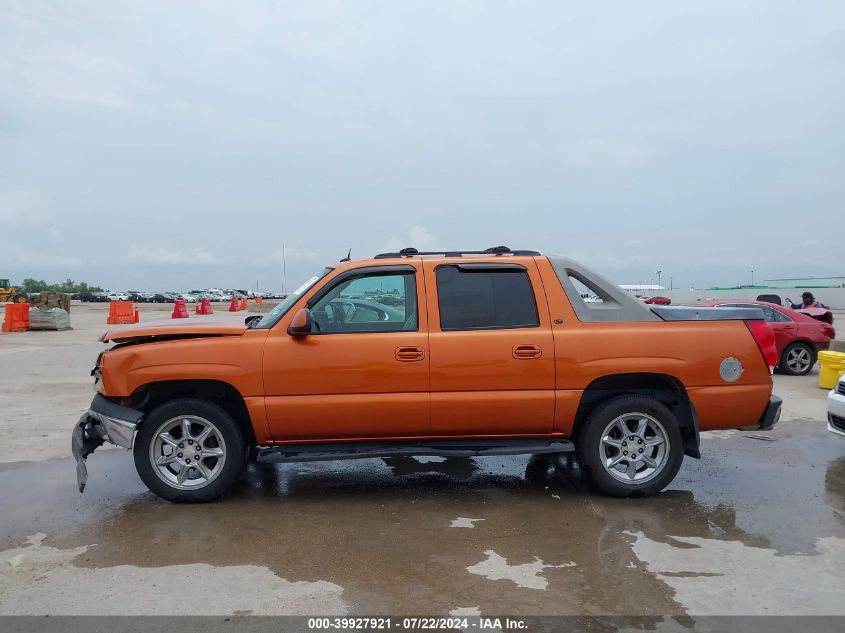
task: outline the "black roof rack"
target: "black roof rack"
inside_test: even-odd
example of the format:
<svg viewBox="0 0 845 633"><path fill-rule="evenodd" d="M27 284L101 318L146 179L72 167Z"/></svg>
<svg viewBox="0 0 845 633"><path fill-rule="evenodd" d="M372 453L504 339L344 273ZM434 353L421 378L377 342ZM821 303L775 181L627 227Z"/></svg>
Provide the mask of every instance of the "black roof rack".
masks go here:
<svg viewBox="0 0 845 633"><path fill-rule="evenodd" d="M537 256L541 254L537 251L531 250L512 250L506 246L497 246L482 250L461 250L419 251L412 247L404 248L398 252L381 253L376 255L374 259L385 259L392 258L411 257L421 255L443 255L447 257L460 257L464 255L503 255L508 254L514 256Z"/></svg>

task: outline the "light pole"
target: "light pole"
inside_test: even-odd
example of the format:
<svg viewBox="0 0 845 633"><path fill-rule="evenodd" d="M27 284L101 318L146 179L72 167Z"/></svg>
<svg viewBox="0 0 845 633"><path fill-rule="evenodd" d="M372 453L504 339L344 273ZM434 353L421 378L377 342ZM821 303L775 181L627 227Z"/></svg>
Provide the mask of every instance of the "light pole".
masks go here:
<svg viewBox="0 0 845 633"><path fill-rule="evenodd" d="M751 269L751 285L753 288L754 284L754 271L755 270Z"/></svg>
<svg viewBox="0 0 845 633"><path fill-rule="evenodd" d="M282 294L286 294L286 279L287 281L286 272L286 263L285 250L285 246L283 243L282 247L283 279L283 289Z"/></svg>
<svg viewBox="0 0 845 633"><path fill-rule="evenodd" d="M660 286L660 282L662 271L663 270L658 270L657 272L656 270L657 281L658 279L657 285Z"/></svg>

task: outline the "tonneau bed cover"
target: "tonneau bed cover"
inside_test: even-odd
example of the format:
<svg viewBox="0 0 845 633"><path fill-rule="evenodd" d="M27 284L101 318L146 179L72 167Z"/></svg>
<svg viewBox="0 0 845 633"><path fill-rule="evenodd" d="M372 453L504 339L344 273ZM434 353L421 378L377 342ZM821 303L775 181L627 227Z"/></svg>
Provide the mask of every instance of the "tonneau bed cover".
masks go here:
<svg viewBox="0 0 845 633"><path fill-rule="evenodd" d="M765 318L762 309L750 308L710 307L686 306L650 306L651 311L665 321L695 321L744 320L761 320Z"/></svg>

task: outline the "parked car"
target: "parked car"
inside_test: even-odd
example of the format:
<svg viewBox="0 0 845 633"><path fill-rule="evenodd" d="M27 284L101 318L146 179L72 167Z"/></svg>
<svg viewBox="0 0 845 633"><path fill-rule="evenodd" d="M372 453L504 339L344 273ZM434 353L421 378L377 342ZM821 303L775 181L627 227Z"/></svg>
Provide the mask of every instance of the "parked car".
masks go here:
<svg viewBox="0 0 845 633"><path fill-rule="evenodd" d="M125 293L113 292L108 295L108 301L129 301L129 296Z"/></svg>
<svg viewBox="0 0 845 633"><path fill-rule="evenodd" d="M181 294L176 297L183 300L187 303L195 303L197 302L197 298L196 296L191 294L185 293L186 294Z"/></svg>
<svg viewBox="0 0 845 633"><path fill-rule="evenodd" d="M79 299L83 302L108 302L109 300L108 295L102 292L79 292Z"/></svg>
<svg viewBox="0 0 845 633"><path fill-rule="evenodd" d="M761 302L771 303L779 306L783 306L784 302L780 296L776 294L762 294L757 296L756 301Z"/></svg>
<svg viewBox="0 0 845 633"><path fill-rule="evenodd" d="M671 305L671 299L667 297L659 296L655 296L653 297L647 297L642 299L643 302L647 304L662 305Z"/></svg>
<svg viewBox="0 0 845 633"><path fill-rule="evenodd" d="M153 303L173 303L173 298L169 295L161 293L155 293L149 297L148 302Z"/></svg>
<svg viewBox="0 0 845 633"><path fill-rule="evenodd" d="M779 371L788 375L806 375L811 371L817 360L818 351L827 349L835 334L833 326L826 322L818 320L789 308L761 301L731 300L709 300L696 303L698 305L733 308L757 308L762 310L765 317L773 329L779 359L777 365Z"/></svg>
<svg viewBox="0 0 845 633"><path fill-rule="evenodd" d="M260 462L289 462L411 455L449 456L576 453L581 466L603 492L616 496L656 494L673 480L685 455L700 458L698 431L729 428L771 429L779 420L781 400L772 394L772 370L778 359L774 336L760 309L647 306L596 273L568 259L498 247L494 250L420 254L415 250L383 254L371 260L342 262L315 275L267 314L249 316L244 323L192 319L109 329L100 340L117 344L99 355L92 373L98 394L72 431L80 491L87 480L86 457L105 441L134 450L135 467L144 483L160 497L177 502L209 501L224 494L239 477L250 454ZM374 290L401 298L401 320L381 306L357 321L346 305ZM586 284L602 302L585 303L573 282Z"/></svg>
<svg viewBox="0 0 845 633"><path fill-rule="evenodd" d="M833 433L843 436L845 436L845 374L839 380L834 389L829 392L828 397L828 430Z"/></svg>

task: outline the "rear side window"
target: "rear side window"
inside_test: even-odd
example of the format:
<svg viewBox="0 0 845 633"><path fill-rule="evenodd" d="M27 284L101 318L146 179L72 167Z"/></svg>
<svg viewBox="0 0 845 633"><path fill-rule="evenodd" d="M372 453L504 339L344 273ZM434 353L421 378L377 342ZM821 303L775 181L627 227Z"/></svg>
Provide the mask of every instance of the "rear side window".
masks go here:
<svg viewBox="0 0 845 633"><path fill-rule="evenodd" d="M441 330L456 330L527 328L540 326L533 290L526 270L519 266L492 268L461 266L440 266L436 271Z"/></svg>

